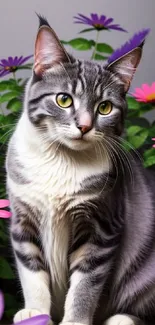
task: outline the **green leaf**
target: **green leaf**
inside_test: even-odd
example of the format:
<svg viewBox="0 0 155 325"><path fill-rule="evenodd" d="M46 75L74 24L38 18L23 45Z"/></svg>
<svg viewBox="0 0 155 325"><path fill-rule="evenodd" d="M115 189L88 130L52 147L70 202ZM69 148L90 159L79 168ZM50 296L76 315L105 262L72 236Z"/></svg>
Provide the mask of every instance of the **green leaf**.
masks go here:
<svg viewBox="0 0 155 325"><path fill-rule="evenodd" d="M12 79L8 79L10 80L2 81L0 83L0 92L3 91L10 90L21 91L19 92L23 91L23 88L20 84L19 86L18 80Z"/></svg>
<svg viewBox="0 0 155 325"><path fill-rule="evenodd" d="M8 102L9 101L14 98L18 98L19 94L19 92L15 91L10 91L12 92L8 92L0 96L0 103Z"/></svg>
<svg viewBox="0 0 155 325"><path fill-rule="evenodd" d="M7 241L8 237L0 228L0 239L2 239L2 241Z"/></svg>
<svg viewBox="0 0 155 325"><path fill-rule="evenodd" d="M15 276L9 264L6 259L5 259L2 257L0 257L0 278L5 279L14 279L15 277Z"/></svg>
<svg viewBox="0 0 155 325"><path fill-rule="evenodd" d="M154 125L153 123L149 129L149 136L152 137L150 138L155 137L155 123Z"/></svg>
<svg viewBox="0 0 155 325"><path fill-rule="evenodd" d="M127 97L128 108L134 110L138 110L140 107L140 103L136 101L133 97Z"/></svg>
<svg viewBox="0 0 155 325"><path fill-rule="evenodd" d="M0 92L3 91L8 90L11 85L12 84L8 81L1 81L0 84Z"/></svg>
<svg viewBox="0 0 155 325"><path fill-rule="evenodd" d="M133 117L129 119L130 123L135 126L135 125L140 126L144 128L150 128L150 124L148 120L142 117Z"/></svg>
<svg viewBox="0 0 155 325"><path fill-rule="evenodd" d="M33 65L34 64L28 64L26 65L20 66L16 69L19 70L25 70L26 69L31 70Z"/></svg>
<svg viewBox="0 0 155 325"><path fill-rule="evenodd" d="M75 38L77 39L73 39L69 41L60 41L64 44L66 44L72 46L74 49L79 50L88 50L92 48L93 44L92 42L94 41L90 40L89 42L89 40L82 38Z"/></svg>
<svg viewBox="0 0 155 325"><path fill-rule="evenodd" d="M151 105L153 104L148 103L144 104L146 103L141 103L140 108L140 115L144 115L142 114L147 113L155 109L155 106Z"/></svg>
<svg viewBox="0 0 155 325"><path fill-rule="evenodd" d="M155 152L154 154L154 155L147 157L148 158L144 160L144 167L149 167L153 165L155 165ZM155 149L153 150L155 151Z"/></svg>
<svg viewBox="0 0 155 325"><path fill-rule="evenodd" d="M154 156L155 158L155 148L151 148L146 150L145 151L143 155L145 160L146 159L150 157L150 156Z"/></svg>
<svg viewBox="0 0 155 325"><path fill-rule="evenodd" d="M143 129L140 133L134 136L129 136L128 139L129 143L135 148L136 148L136 149L141 147L144 143L148 136L148 131L147 129Z"/></svg>
<svg viewBox="0 0 155 325"><path fill-rule="evenodd" d="M88 28L83 30L79 32L79 34L92 31L96 31L96 28L92 27L93 28Z"/></svg>
<svg viewBox="0 0 155 325"><path fill-rule="evenodd" d="M12 98L8 103L7 105L7 109L9 109L13 112L17 112L21 109L22 105L22 104L20 100L16 98Z"/></svg>
<svg viewBox="0 0 155 325"><path fill-rule="evenodd" d="M9 293L4 293L5 307L6 309L10 309L14 307L14 308L18 308L18 303L14 295L8 294Z"/></svg>
<svg viewBox="0 0 155 325"><path fill-rule="evenodd" d="M103 43L98 43L96 47L96 49L98 52L102 52L106 53L111 54L113 53L113 49L110 45Z"/></svg>
<svg viewBox="0 0 155 325"><path fill-rule="evenodd" d="M97 53L96 53L94 57L95 60L107 60L107 57L101 55Z"/></svg>
<svg viewBox="0 0 155 325"><path fill-rule="evenodd" d="M132 126L134 125L130 126L127 128L127 135L130 136L130 137L135 135L143 129L141 126L136 125Z"/></svg>

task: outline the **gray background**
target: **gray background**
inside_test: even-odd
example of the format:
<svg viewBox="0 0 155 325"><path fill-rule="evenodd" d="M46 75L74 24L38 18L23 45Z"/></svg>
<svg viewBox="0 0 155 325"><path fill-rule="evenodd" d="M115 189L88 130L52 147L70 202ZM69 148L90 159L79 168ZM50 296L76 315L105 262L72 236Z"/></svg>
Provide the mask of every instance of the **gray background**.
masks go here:
<svg viewBox="0 0 155 325"><path fill-rule="evenodd" d="M103 14L114 18L114 22L119 24L123 27L128 30L128 33L118 32L120 31L101 32L100 41L109 43L113 48L117 48L135 33L143 28L150 27L151 31L146 43L142 60L132 84L132 90L135 86L139 86L143 83L152 83L155 79L155 0L70 0L1 0L0 13L0 58L4 58L10 55L28 55L33 53L34 49L34 43L38 25L38 21L35 12L45 15L56 32L61 39L68 40L75 37L78 37L78 32L86 26L78 24L73 24L73 16L79 12L89 16L89 13L94 13ZM89 58L90 52L76 52L76 56L85 58ZM91 38L95 36L94 32L91 33L83 34L83 37ZM73 51L70 47L70 52L73 53ZM25 76L28 72L23 72Z"/></svg>

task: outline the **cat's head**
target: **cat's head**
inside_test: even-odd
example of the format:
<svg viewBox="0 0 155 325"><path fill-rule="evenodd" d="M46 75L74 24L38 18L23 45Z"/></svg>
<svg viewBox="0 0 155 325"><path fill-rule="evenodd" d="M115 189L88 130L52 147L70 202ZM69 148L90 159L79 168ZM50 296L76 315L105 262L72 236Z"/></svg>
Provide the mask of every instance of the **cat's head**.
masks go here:
<svg viewBox="0 0 155 325"><path fill-rule="evenodd" d="M78 60L70 56L63 47L55 33L45 19L40 19L40 25L36 40L35 49L35 60L33 74L27 96L27 106L29 119L46 137L50 142L55 141L64 145L74 150L84 150L109 135L119 135L122 133L127 106L125 97L136 69L141 57L142 47L137 47L111 64L104 66L98 62Z"/></svg>

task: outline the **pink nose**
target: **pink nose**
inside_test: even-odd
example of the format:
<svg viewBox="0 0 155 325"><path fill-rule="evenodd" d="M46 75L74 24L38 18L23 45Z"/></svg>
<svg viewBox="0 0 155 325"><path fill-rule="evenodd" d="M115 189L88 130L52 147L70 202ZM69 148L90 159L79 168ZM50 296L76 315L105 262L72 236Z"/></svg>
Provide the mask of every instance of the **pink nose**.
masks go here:
<svg viewBox="0 0 155 325"><path fill-rule="evenodd" d="M90 130L91 128L91 126L81 125L83 126L78 126L78 128L82 133L83 134L84 134Z"/></svg>
<svg viewBox="0 0 155 325"><path fill-rule="evenodd" d="M82 133L83 134L84 134L89 131L92 127L92 119L89 113L88 112L84 112L84 113L80 115L78 128L79 128Z"/></svg>

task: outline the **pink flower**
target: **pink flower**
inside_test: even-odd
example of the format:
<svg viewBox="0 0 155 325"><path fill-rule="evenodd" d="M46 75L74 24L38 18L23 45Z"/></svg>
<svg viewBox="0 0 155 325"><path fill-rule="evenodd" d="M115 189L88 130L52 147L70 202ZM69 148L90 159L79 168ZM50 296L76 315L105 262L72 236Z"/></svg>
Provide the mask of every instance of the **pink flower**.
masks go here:
<svg viewBox="0 0 155 325"><path fill-rule="evenodd" d="M136 88L134 93L132 94L135 98L136 100L140 102L151 103L155 103L155 82L153 82L152 85L144 84L142 84L141 88Z"/></svg>
<svg viewBox="0 0 155 325"><path fill-rule="evenodd" d="M4 210L0 210L0 218L7 218L11 217L12 213L11 215L11 212ZM8 207L10 203L9 200L4 199L0 199L0 208Z"/></svg>
<svg viewBox="0 0 155 325"><path fill-rule="evenodd" d="M152 147L155 148L155 144L153 144ZM152 138L153 141L155 141L155 138Z"/></svg>

